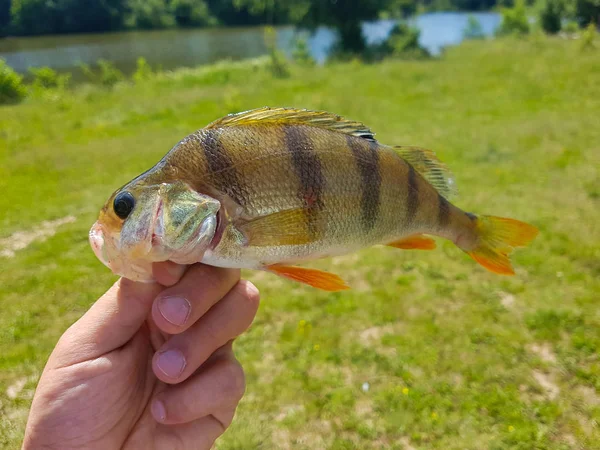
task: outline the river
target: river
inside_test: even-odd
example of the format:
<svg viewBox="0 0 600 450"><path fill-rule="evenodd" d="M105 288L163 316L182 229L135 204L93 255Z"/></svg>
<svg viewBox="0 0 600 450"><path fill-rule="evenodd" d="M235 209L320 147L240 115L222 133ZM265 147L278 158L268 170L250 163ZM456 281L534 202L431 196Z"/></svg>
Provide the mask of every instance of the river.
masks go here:
<svg viewBox="0 0 600 450"><path fill-rule="evenodd" d="M262 27L228 28L181 29L97 34L87 34L17 38L12 37L0 39L0 58L4 58L11 67L20 72L26 72L29 67L48 66L60 71L74 71L80 63L92 64L101 59L109 60L127 74L133 71L138 57L143 57L153 66L159 66L164 69L205 64L224 59L240 59L259 56L266 53ZM476 17L486 36L492 36L500 23L500 16L495 13L459 13L442 12L419 15L409 21L420 30L420 44L434 54L439 54L444 47L461 43L469 15ZM328 50L335 41L335 34L330 28L320 27L307 41L313 57L319 62L326 60ZM372 44L386 39L395 22L391 20L383 20L363 24L363 31L367 41ZM294 27L277 27L278 44L287 54L291 52L295 36Z"/></svg>

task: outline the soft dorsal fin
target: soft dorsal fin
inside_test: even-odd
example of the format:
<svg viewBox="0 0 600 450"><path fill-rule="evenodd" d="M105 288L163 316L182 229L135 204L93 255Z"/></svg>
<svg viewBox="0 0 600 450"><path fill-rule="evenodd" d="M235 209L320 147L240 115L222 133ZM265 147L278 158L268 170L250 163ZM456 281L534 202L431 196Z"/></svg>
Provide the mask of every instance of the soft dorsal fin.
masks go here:
<svg viewBox="0 0 600 450"><path fill-rule="evenodd" d="M393 149L431 184L441 195L447 199L456 193L456 189L453 176L445 164L439 160L433 151L423 148L408 146L398 146Z"/></svg>
<svg viewBox="0 0 600 450"><path fill-rule="evenodd" d="M370 129L360 122L345 119L340 116L324 111L314 111L303 109L262 107L261 108L228 115L209 124L206 128L216 128L256 124L300 124L317 127L355 136L363 138L368 140L375 141L374 134Z"/></svg>

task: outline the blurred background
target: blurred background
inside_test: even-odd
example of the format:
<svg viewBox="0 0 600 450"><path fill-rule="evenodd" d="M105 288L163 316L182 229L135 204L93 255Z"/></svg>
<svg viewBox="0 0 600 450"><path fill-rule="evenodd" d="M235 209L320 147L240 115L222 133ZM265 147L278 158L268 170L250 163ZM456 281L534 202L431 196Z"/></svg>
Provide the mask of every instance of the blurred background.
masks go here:
<svg viewBox="0 0 600 450"><path fill-rule="evenodd" d="M325 293L260 272L243 273L262 290L262 305L252 329L236 341L235 350L247 373L247 392L231 428L217 444L218 449L600 449L600 294L600 2L593 0L267 0L0 0L0 448L19 448L34 389L45 361L60 336L116 279L93 255L86 236L105 200L117 188L156 163L181 138L226 114L268 105L327 110L368 124L383 144L430 147L454 172L460 196L452 201L467 211L517 218L536 225L542 233L530 247L515 254L516 277L505 278L486 272L450 243L439 241L437 251L424 252L379 248L316 262L312 266L340 274L354 289L340 293Z"/></svg>

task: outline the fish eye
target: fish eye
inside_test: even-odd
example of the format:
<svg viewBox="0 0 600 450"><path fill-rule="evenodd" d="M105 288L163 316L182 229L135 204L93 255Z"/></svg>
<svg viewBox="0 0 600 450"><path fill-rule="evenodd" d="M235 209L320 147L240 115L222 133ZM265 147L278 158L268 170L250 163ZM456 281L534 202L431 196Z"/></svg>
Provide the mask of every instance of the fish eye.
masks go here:
<svg viewBox="0 0 600 450"><path fill-rule="evenodd" d="M126 219L129 215L133 209L135 205L135 199L130 192L125 191L118 194L115 198L113 204L113 208L117 216L122 219Z"/></svg>

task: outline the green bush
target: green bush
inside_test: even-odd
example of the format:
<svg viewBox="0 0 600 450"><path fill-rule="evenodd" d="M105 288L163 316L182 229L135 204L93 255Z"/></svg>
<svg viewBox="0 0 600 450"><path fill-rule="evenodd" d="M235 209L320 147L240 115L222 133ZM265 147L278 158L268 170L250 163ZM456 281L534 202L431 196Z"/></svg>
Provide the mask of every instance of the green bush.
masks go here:
<svg viewBox="0 0 600 450"><path fill-rule="evenodd" d="M295 62L299 64L307 66L311 66L315 65L315 61L310 52L309 46L306 38L299 36L295 39L292 52L292 56Z"/></svg>
<svg viewBox="0 0 600 450"><path fill-rule="evenodd" d="M125 79L125 78L122 72L114 66L114 64L109 61L100 59L97 63L99 67L100 73L99 78L99 82L103 85L107 87L111 87L121 81Z"/></svg>
<svg viewBox="0 0 600 450"><path fill-rule="evenodd" d="M164 0L129 0L130 16L128 20L128 25L132 27L143 29L158 29L171 27L175 25L175 20L171 13L167 4Z"/></svg>
<svg viewBox="0 0 600 450"><path fill-rule="evenodd" d="M32 83L34 88L43 89L62 89L66 88L71 78L71 74L58 74L56 71L49 67L41 67L39 68L30 68L29 71L33 77L33 81Z"/></svg>
<svg viewBox="0 0 600 450"><path fill-rule="evenodd" d="M138 83L148 79L152 77L153 71L151 67L148 63L146 59L142 57L138 57L136 64L136 69L132 76L134 82Z"/></svg>
<svg viewBox="0 0 600 450"><path fill-rule="evenodd" d="M183 27L194 26L216 25L216 19L211 14L205 1L201 0L172 0L170 5L176 24Z"/></svg>
<svg viewBox="0 0 600 450"><path fill-rule="evenodd" d="M463 31L463 35L465 39L482 39L485 37L483 29L481 24L475 16L469 15L468 18L467 25Z"/></svg>
<svg viewBox="0 0 600 450"><path fill-rule="evenodd" d="M530 33L530 25L527 16L526 6L523 0L517 0L513 8L503 8L502 13L502 22L500 27L498 33L502 35L514 34L519 35L524 35Z"/></svg>
<svg viewBox="0 0 600 450"><path fill-rule="evenodd" d="M562 0L545 0L539 15L540 25L545 32L551 34L557 34L561 29L562 18L565 13L565 6Z"/></svg>
<svg viewBox="0 0 600 450"><path fill-rule="evenodd" d="M575 7L575 15L581 27L584 27L591 23L597 24L595 26L600 26L600 0L576 0Z"/></svg>
<svg viewBox="0 0 600 450"><path fill-rule="evenodd" d="M269 55L269 63L268 67L274 77L283 78L290 76L289 65L285 56L278 48L276 40L277 38L277 31L272 27L269 26L264 29L263 39Z"/></svg>
<svg viewBox="0 0 600 450"><path fill-rule="evenodd" d="M376 60L389 56L406 59L419 59L431 57L429 52L420 46L419 41L420 31L416 28L410 26L404 23L398 23L392 30L387 40L380 44L369 47L367 54L367 59Z"/></svg>
<svg viewBox="0 0 600 450"><path fill-rule="evenodd" d="M595 23L589 23L587 27L583 31L581 37L581 47L583 50L593 48L595 47L595 40L597 36L597 29Z"/></svg>
<svg viewBox="0 0 600 450"><path fill-rule="evenodd" d="M569 20L564 24L563 29L564 32L570 34L574 34L579 32L580 28L577 22L573 20Z"/></svg>
<svg viewBox="0 0 600 450"><path fill-rule="evenodd" d="M26 95L27 91L22 81L23 77L15 72L11 67L7 65L4 59L0 58L0 104L20 102Z"/></svg>

